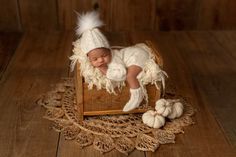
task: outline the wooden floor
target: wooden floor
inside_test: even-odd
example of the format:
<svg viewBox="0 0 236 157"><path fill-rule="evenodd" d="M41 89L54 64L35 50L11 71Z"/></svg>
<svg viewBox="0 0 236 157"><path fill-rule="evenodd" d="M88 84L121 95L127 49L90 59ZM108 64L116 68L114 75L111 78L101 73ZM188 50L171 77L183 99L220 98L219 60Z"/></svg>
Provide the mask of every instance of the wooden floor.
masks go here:
<svg viewBox="0 0 236 157"><path fill-rule="evenodd" d="M171 81L173 81L180 93L190 98L192 104L198 110L194 118L196 125L186 128L185 133L177 136L175 144L162 145L155 153L146 153L135 150L129 156L134 157L201 157L236 157L236 141L236 51L236 31L231 31L205 32L140 32L112 33L106 34L113 45L128 45L146 40L151 40L158 46L164 59L164 68L168 73ZM6 54L0 56L0 66L5 68L0 73L0 157L91 157L97 157L101 156L112 157L125 156L115 150L104 155L101 154L92 147L88 147L81 150L77 144L70 141L65 141L62 135L53 131L50 127L50 122L42 118L44 111L40 106L36 105L35 101L39 94L43 93L50 89L52 84L58 82L61 77L67 77L69 74L69 63L68 56L70 56L72 47L71 43L74 39L73 32L32 32L23 34L19 42L19 34L15 34L15 39L9 44L8 40L12 41L12 39L0 37L0 52Z"/></svg>
<svg viewBox="0 0 236 157"><path fill-rule="evenodd" d="M20 39L21 37L21 33L17 33L11 32L12 33L6 32L0 32L0 80L2 76L7 67L9 62L17 47Z"/></svg>

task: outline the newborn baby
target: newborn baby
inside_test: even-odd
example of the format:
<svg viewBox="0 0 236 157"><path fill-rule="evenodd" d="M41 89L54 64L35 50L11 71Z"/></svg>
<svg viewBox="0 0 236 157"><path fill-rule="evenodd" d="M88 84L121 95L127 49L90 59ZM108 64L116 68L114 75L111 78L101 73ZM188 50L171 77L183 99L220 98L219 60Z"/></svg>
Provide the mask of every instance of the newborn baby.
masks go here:
<svg viewBox="0 0 236 157"><path fill-rule="evenodd" d="M142 101L144 97L144 93L138 81L137 77L143 70L144 65L150 56L148 52L141 46L137 46L137 45L121 49L122 50L112 50L106 38L100 31L98 28L103 25L102 21L97 17L99 16L97 12L89 12L79 16L78 21L78 26L77 33L79 36L79 45L81 53L88 59L92 66L100 70L100 72L110 80L117 81L125 81L128 83L130 90L130 98L122 110L126 112L138 107ZM72 69L80 55L74 54L71 58L73 64Z"/></svg>

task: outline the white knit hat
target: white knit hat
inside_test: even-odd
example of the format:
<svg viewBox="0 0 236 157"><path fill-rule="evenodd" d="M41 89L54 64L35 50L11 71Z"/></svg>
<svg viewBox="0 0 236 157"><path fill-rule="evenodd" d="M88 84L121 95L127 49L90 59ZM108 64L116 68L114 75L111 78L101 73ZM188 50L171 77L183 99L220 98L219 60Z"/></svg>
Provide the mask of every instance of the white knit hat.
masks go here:
<svg viewBox="0 0 236 157"><path fill-rule="evenodd" d="M86 54L92 50L98 48L110 48L108 41L104 35L102 34L98 28L99 27L103 26L103 22L99 19L99 15L98 12L94 11L90 12L88 12L84 14L78 16L78 24L77 22L78 27L76 31L77 35L81 36L80 39L80 46L82 51Z"/></svg>

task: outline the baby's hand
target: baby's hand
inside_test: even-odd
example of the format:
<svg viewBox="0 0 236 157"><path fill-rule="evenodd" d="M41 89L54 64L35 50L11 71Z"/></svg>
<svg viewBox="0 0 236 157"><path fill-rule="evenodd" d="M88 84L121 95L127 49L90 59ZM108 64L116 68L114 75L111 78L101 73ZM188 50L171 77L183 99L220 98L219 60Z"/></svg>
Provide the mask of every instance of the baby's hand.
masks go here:
<svg viewBox="0 0 236 157"><path fill-rule="evenodd" d="M106 75L106 74L108 67L107 65L104 65L97 67L102 73L102 74Z"/></svg>

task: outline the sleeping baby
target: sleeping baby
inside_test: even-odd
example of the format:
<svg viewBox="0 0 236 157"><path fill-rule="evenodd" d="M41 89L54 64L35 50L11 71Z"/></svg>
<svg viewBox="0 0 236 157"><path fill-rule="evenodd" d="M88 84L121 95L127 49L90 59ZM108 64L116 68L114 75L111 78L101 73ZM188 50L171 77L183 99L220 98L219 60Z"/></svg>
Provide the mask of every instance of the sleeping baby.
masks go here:
<svg viewBox="0 0 236 157"><path fill-rule="evenodd" d="M118 50L111 50L108 41L104 35L100 31L98 28L102 26L103 24L99 17L98 12L89 12L79 16L77 33L80 37L80 47L81 51L85 54L88 59L90 63L94 68L99 70L107 79L118 82L123 81L127 82L130 89L130 99L125 105L123 109L124 112L130 111L138 107L144 98L144 93L143 88L140 87L140 82L138 79L138 77L142 72L146 63L150 58L150 53L143 47L139 45L132 46L128 47ZM73 60L73 55L71 59Z"/></svg>

